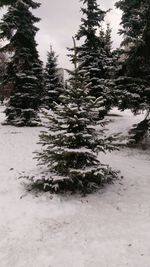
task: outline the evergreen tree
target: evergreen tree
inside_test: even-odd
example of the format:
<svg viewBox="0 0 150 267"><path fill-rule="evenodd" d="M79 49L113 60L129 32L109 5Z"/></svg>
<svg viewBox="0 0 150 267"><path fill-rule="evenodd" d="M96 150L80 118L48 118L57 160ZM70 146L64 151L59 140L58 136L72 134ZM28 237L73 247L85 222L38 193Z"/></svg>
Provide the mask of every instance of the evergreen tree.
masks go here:
<svg viewBox="0 0 150 267"><path fill-rule="evenodd" d="M90 94L97 97L101 96L104 98L106 111L110 108L112 100L112 96L110 94L110 89L108 85L108 80L106 83L105 81L110 78L110 67L112 67L112 59L109 54L107 46L106 41L110 42L110 40L106 40L105 32L102 33L102 23L104 19L107 12L100 9L98 5L96 0L82 0L85 7L81 9L83 14L82 21L78 32L76 36L77 40L83 39L84 41L82 45L78 48L79 52L79 57L81 68L86 70L89 74L89 78L87 83L91 82L90 90ZM100 31L100 35L97 34L98 30ZM109 34L107 30L107 39Z"/></svg>
<svg viewBox="0 0 150 267"><path fill-rule="evenodd" d="M44 166L47 165L49 177L38 181L37 185L53 192L61 192L66 190L73 191L78 191L86 192L91 190L106 182L108 182L117 177L116 172L112 171L108 166L101 164L98 158L97 151L104 151L113 149L110 139L105 137L104 131L106 120L96 122L94 118L98 118L98 112L103 106L104 102L102 97L98 98L89 95L89 86L84 84L83 77L83 72L78 67L78 56L77 49L74 42L74 52L73 61L75 66L74 70L69 72L71 75L69 82L69 86L61 97L62 103L58 105L55 105L54 113L45 114L49 121L47 130L42 132L40 136L40 143L43 146L43 150L39 153L37 153L37 157ZM98 134L96 129L96 125L99 125L100 130ZM84 75L89 75L85 71Z"/></svg>
<svg viewBox="0 0 150 267"><path fill-rule="evenodd" d="M112 41L111 37L112 31L110 27L110 25L111 24L107 23L107 26L105 34L105 49L108 56L111 56L112 46Z"/></svg>
<svg viewBox="0 0 150 267"><path fill-rule="evenodd" d="M101 26L99 34L99 40L103 49L104 49L108 56L111 56L112 52L112 44L111 35L112 29L111 31L110 25L108 22L107 25L106 32Z"/></svg>
<svg viewBox="0 0 150 267"><path fill-rule="evenodd" d="M42 82L43 77L42 68L42 64L39 58L38 53L36 48L35 35L38 30L33 24L39 22L39 18L36 17L31 13L30 8L37 8L41 5L31 0L26 0L18 1L17 0L12 3L7 12L4 16L0 24L0 39L5 39L9 42L0 50L11 53L11 58L6 70L5 83L7 86L11 85L12 91L10 99L7 107L5 112L7 118L6 123L18 126L32 126L37 125L39 119L37 114L39 107L41 103L41 97L43 93Z"/></svg>
<svg viewBox="0 0 150 267"><path fill-rule="evenodd" d="M116 65L116 58L113 50L112 49L112 40L111 35L112 31L109 23L107 23L107 27L105 31L101 28L100 30L99 39L101 45L99 46L103 48L104 57L103 60L103 67L105 71L105 75L104 77L106 81L107 82L112 81L111 80L114 76Z"/></svg>
<svg viewBox="0 0 150 267"><path fill-rule="evenodd" d="M134 137L131 137L137 142L146 134L150 124L149 118L150 110L150 45L150 2L147 0L135 0L133 1L124 0L116 2L116 6L123 11L122 19L121 21L122 29L119 33L123 35L122 49L123 53L122 58L123 56L122 68L120 72L116 81L116 91L118 95L119 99L119 105L121 109L129 108L136 113L140 110L146 110L147 112L145 120L135 127L131 132L133 134L134 132Z"/></svg>
<svg viewBox="0 0 150 267"><path fill-rule="evenodd" d="M149 113L150 107L150 89L149 85L150 81L150 2L146 0L141 0L129 1L126 0L122 1L118 1L116 5L119 8L123 11L122 19L121 24L123 28L120 32L124 37L122 44L124 59L122 65L122 70L119 74L123 77L117 79L116 86L118 90L118 95L121 90L120 105L122 109L130 108L135 112L142 109L146 109Z"/></svg>
<svg viewBox="0 0 150 267"><path fill-rule="evenodd" d="M143 27L141 19L141 0L136 0L132 1L126 0L120 0L115 4L117 8L121 9L122 13L121 23L120 24L122 25L122 29L119 30L119 33L124 36L123 40L122 45L127 46L131 44L129 43L135 43L135 44L141 39L141 35L143 30ZM139 34L140 32L140 36Z"/></svg>
<svg viewBox="0 0 150 267"><path fill-rule="evenodd" d="M50 48L50 52L48 52L47 62L46 65L44 79L45 77L45 95L46 93L45 101L48 108L53 108L54 104L54 102L56 103L60 103L59 97L62 91L63 87L63 85L59 78L57 62L57 57L54 52L51 46Z"/></svg>

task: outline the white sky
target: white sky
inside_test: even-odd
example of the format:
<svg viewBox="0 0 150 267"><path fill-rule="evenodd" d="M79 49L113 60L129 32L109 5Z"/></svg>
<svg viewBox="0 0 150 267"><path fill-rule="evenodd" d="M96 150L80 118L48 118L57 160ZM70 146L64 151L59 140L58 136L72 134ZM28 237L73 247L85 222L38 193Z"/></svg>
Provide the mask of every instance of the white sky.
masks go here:
<svg viewBox="0 0 150 267"><path fill-rule="evenodd" d="M72 37L77 33L80 23L81 14L80 9L82 3L78 0L38 0L43 3L40 8L36 11L36 15L37 15L42 19L39 25L40 29L37 35L37 40L39 44L38 48L42 59L44 62L46 59L46 55L49 48L50 43L52 44L53 48L59 56L59 63L61 67L69 67L69 60L67 56L66 57L67 52L66 47L72 47ZM119 46L121 38L117 33L118 31L121 15L120 10L116 10L114 6L115 0L98 0L98 4L100 4L100 7L105 10L111 8L111 11L107 17L106 21L111 23L112 33L113 45L115 48Z"/></svg>
<svg viewBox="0 0 150 267"><path fill-rule="evenodd" d="M69 60L67 56L67 47L72 47L72 38L77 32L79 28L81 16L80 10L82 3L80 0L35 0L41 2L41 7L34 12L41 20L38 26L40 29L36 37L38 44L39 44L38 49L40 53L41 58L45 63L47 52L51 43L52 47L59 56L59 63L60 67L66 68L70 66ZM121 37L117 34L121 17L121 13L120 10L115 9L114 5L117 0L96 0L102 9L106 10L110 8L112 9L107 16L106 21L111 24L113 45L114 48L119 47L120 43ZM4 12L3 8L0 13L0 18Z"/></svg>

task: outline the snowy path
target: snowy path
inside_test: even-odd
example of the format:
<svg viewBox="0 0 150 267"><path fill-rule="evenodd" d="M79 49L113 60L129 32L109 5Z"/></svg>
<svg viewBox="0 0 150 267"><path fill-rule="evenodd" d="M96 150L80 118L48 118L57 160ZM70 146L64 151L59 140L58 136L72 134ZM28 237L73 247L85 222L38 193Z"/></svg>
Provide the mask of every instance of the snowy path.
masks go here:
<svg viewBox="0 0 150 267"><path fill-rule="evenodd" d="M36 163L33 159L32 151L36 150L37 144L39 128L17 128L5 126L0 126L0 267L127 267L150 267L150 151L126 150L103 156L114 168L119 168L124 176L123 181L118 181L113 185L109 185L98 193L82 198L73 197L69 199L57 196L52 197L49 193L42 195L34 196L29 193L26 194L25 189L18 177L23 174L22 171L28 172L36 169ZM129 113L125 113L123 119L124 123L128 124L129 117ZM117 127L121 128L122 118L117 117ZM0 113L1 122L4 114Z"/></svg>

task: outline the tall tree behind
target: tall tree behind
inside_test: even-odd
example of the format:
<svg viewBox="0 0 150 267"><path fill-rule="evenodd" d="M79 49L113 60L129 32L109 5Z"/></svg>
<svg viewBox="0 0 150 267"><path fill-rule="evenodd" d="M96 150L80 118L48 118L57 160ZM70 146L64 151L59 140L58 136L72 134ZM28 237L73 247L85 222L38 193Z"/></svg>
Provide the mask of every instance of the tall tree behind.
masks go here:
<svg viewBox="0 0 150 267"><path fill-rule="evenodd" d="M98 31L102 31L102 23L104 19L107 12L100 9L98 5L96 0L82 0L84 7L81 9L83 16L81 20L81 24L78 32L76 36L77 40L83 39L83 44L78 48L79 52L79 57L81 68L86 70L89 74L89 80L86 82L89 83L90 81L91 87L90 94L97 97L102 96L105 100L105 105L107 111L111 105L111 101L109 91L109 89L105 83L105 79L108 79L108 69L106 65L111 63L108 58L108 54L104 47L103 36L98 36Z"/></svg>
<svg viewBox="0 0 150 267"><path fill-rule="evenodd" d="M44 77L45 79L45 102L47 107L52 109L55 104L56 103L60 103L60 101L59 97L63 89L63 85L59 77L58 70L57 58L58 58L52 48L52 46L51 46L47 56L47 60Z"/></svg>
<svg viewBox="0 0 150 267"><path fill-rule="evenodd" d="M36 17L31 13L30 8L37 8L41 5L31 0L25 0L19 1L15 0L9 7L7 12L4 16L0 24L0 31L1 29L0 38L5 39L9 42L0 50L12 53L10 61L8 64L5 79L5 83L7 86L12 85L12 91L10 99L8 105L6 109L6 123L18 126L32 126L37 125L39 119L37 114L39 107L41 103L41 97L43 92L42 81L43 77L42 68L42 64L39 58L38 53L36 47L35 36L38 28L34 26L34 23L38 23L40 19Z"/></svg>
<svg viewBox="0 0 150 267"><path fill-rule="evenodd" d="M113 78L115 71L115 59L114 52L112 48L112 40L111 33L112 35L112 30L109 23L108 22L106 26L106 30L105 30L101 27L99 35L100 47L104 48L103 49L104 56L103 57L103 67L105 71L104 79L108 82L109 78L111 80Z"/></svg>
<svg viewBox="0 0 150 267"><path fill-rule="evenodd" d="M116 6L121 9L123 13L121 22L122 28L119 33L123 35L122 49L123 53L123 59L122 68L116 81L116 91L119 97L119 105L122 109L129 108L135 113L140 110L146 110L147 112L144 121L140 122L136 127L131 130L131 139L132 143L138 143L143 140L143 137L147 137L148 129L150 129L150 0L137 0L131 1L127 0L117 1Z"/></svg>
<svg viewBox="0 0 150 267"><path fill-rule="evenodd" d="M123 37L122 47L123 55L122 71L120 75L124 76L117 80L118 95L121 90L120 100L121 108L130 108L135 111L142 109L146 109L149 114L150 108L150 90L149 86L150 80L150 2L147 0L135 0L133 1L123 0L116 3L117 8L120 8L123 12L121 23L122 27L120 33Z"/></svg>

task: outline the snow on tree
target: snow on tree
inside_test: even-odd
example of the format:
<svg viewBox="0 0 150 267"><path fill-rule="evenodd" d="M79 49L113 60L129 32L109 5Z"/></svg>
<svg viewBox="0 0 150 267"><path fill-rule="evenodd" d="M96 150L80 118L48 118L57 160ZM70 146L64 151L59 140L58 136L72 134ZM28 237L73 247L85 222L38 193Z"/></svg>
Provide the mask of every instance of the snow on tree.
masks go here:
<svg viewBox="0 0 150 267"><path fill-rule="evenodd" d="M79 47L78 46L80 63L82 69L84 68L89 74L89 79L87 83L91 82L90 90L90 94L97 97L102 96L105 101L106 113L110 107L113 100L112 91L110 94L111 88L109 87L109 83L108 79L111 80L111 76L113 69L113 58L111 54L111 39L110 41L111 36L110 34L111 32L109 26L107 28L107 32L102 34L102 23L104 22L105 16L107 12L100 9L98 4L96 0L82 0L84 6L81 8L83 16L81 20L81 24L78 32L76 36L77 40L83 40L83 44ZM98 31L101 33L98 35Z"/></svg>
<svg viewBox="0 0 150 267"><path fill-rule="evenodd" d="M105 43L105 47L107 48L105 48L108 55L111 55L112 46L112 42L111 37L112 31L110 27L110 25L111 24L107 23L107 26L105 34L105 39L104 37Z"/></svg>
<svg viewBox="0 0 150 267"><path fill-rule="evenodd" d="M40 164L48 167L48 178L47 176L42 180L38 180L35 185L54 192L75 191L88 192L117 177L117 172L112 171L110 167L101 163L98 157L98 151L105 152L105 151L114 149L111 143L111 139L105 136L105 127L106 121L102 120L98 122L99 115L99 111L103 109L104 101L102 97L97 98L89 95L90 84L88 85L84 83L83 76L88 75L87 71L83 73L78 66L78 56L77 49L75 45L75 39L74 41L74 56L73 61L75 67L73 71L69 71L71 76L68 87L64 92L64 93L61 97L62 103L54 106L54 112L46 113L46 115L48 122L46 130L41 133L39 142L43 147L42 151L37 153L37 158L40 162Z"/></svg>
<svg viewBox="0 0 150 267"><path fill-rule="evenodd" d="M58 56L56 56L54 51L53 50L51 45L50 48L50 52L48 52L47 59L46 67L45 69L44 76L45 94L45 102L47 107L52 109L55 104L56 103L60 103L59 97L63 89L63 85L61 81L60 80L58 70L58 65L57 60Z"/></svg>
<svg viewBox="0 0 150 267"><path fill-rule="evenodd" d="M135 113L140 110L147 110L146 121L150 112L150 2L147 0L137 0L133 1L123 0L117 2L116 6L122 10L123 12L121 23L122 28L119 33L123 35L122 49L124 57L122 64L122 70L120 71L118 79L116 81L116 91L119 97L119 105L121 109L129 108ZM141 133L143 131L141 128Z"/></svg>
<svg viewBox="0 0 150 267"><path fill-rule="evenodd" d="M121 24L123 28L120 32L123 36L122 49L123 57L124 59L122 63L122 71L120 71L120 76L117 81L117 87L121 92L122 94L120 102L122 109L126 108L130 108L135 112L142 109L149 109L149 87L150 75L149 77L150 69L150 21L149 17L150 13L150 5L149 1L143 1L139 0L131 1L123 0L125 1L118 1L115 5L123 11Z"/></svg>
<svg viewBox="0 0 150 267"><path fill-rule="evenodd" d="M101 26L99 33L100 48L101 47L102 47L104 54L103 63L103 67L105 71L104 80L106 80L107 84L109 82L111 83L115 73L116 69L116 57L115 52L112 48L112 37L111 39L112 30L109 23L107 23L106 28L106 30L104 30ZM113 93L112 91L111 93Z"/></svg>
<svg viewBox="0 0 150 267"><path fill-rule="evenodd" d="M36 126L39 120L37 113L41 102L41 97L43 94L43 81L42 64L39 57L36 47L35 36L38 28L33 24L39 22L39 18L35 17L30 10L32 8L36 9L41 5L31 0L26 0L18 1L16 0L9 6L6 14L4 15L0 24L0 38L7 40L7 43L3 46L1 50L7 52L11 52L11 57L7 67L5 78L5 83L9 88L9 84L12 87L11 96L6 109L6 123L17 126Z"/></svg>

